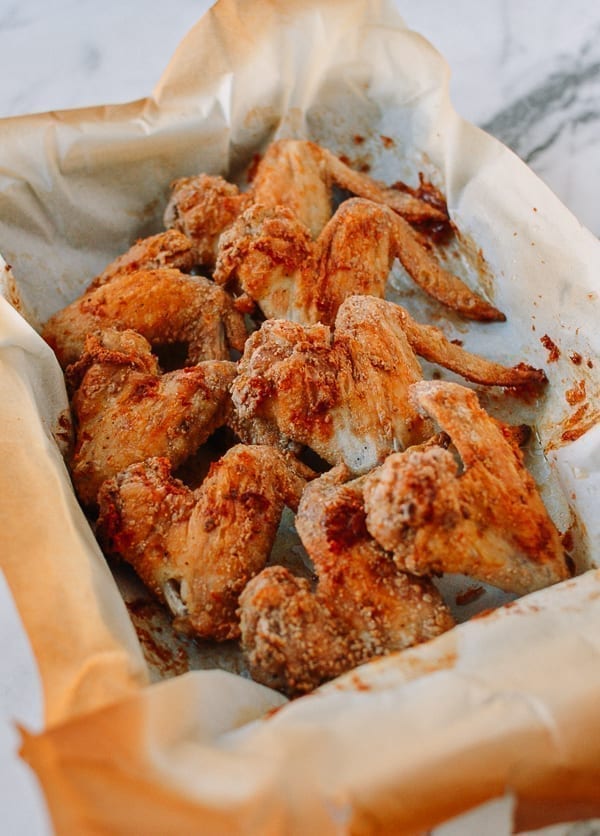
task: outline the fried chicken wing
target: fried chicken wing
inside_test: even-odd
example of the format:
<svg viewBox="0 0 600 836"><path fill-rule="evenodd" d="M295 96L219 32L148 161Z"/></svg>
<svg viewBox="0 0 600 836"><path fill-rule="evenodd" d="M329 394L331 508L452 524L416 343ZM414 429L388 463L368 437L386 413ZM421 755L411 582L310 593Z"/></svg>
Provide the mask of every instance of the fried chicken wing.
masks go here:
<svg viewBox="0 0 600 836"><path fill-rule="evenodd" d="M433 638L453 626L452 617L432 583L398 570L389 556L371 538L366 529L361 479L346 483L350 472L341 465L308 485L301 500L296 521L297 529L318 577L318 583L314 592L307 580L297 577L280 565L266 568L247 585L240 597L242 643L247 655L251 675L258 681L292 695L303 693L369 659Z"/></svg>
<svg viewBox="0 0 600 836"><path fill-rule="evenodd" d="M229 359L229 347L242 350L247 334L242 315L236 310L232 299L222 288L203 277L187 275L175 269L164 268L121 273L117 274L108 282L85 294L49 319L43 330L43 336L54 350L63 368L77 360L83 350L85 338L89 333L110 327L121 329L129 328L140 333L155 347L182 343L187 346L186 364L190 365L208 359Z"/></svg>
<svg viewBox="0 0 600 836"><path fill-rule="evenodd" d="M237 187L219 176L202 174L192 177L181 178L173 182L171 195L164 214L165 227L177 229L183 233L193 242L197 263L209 266L214 265L219 237L250 204L253 198L251 193L241 193Z"/></svg>
<svg viewBox="0 0 600 836"><path fill-rule="evenodd" d="M206 361L196 366L161 375L157 363L146 340L136 332L110 330L88 336L81 360L67 371L72 385L77 388L72 400L76 429L76 444L70 465L74 485L82 504L93 507L101 483L127 466L153 455L165 455L175 467L181 464L227 419L230 408L229 387L235 375L235 365L228 361Z"/></svg>
<svg viewBox="0 0 600 836"><path fill-rule="evenodd" d="M191 241L182 233L174 228L156 235L136 241L128 251L118 257L112 262L91 282L86 292L105 284L117 275L121 273L164 268L173 268L178 269L185 273L191 270L198 261Z"/></svg>
<svg viewBox="0 0 600 836"><path fill-rule="evenodd" d="M165 226L179 229L193 240L200 263L212 266L215 262L219 237L245 209L255 203L270 208L286 205L313 237L317 237L333 214L332 187L333 183L354 194L388 206L410 221L448 221L446 209L421 199L409 188L389 188L363 173L355 171L326 149L308 141L285 139L271 143L258 164L249 190L243 193L234 185L217 176L202 174L177 180L172 187L172 193L164 215Z"/></svg>
<svg viewBox="0 0 600 836"><path fill-rule="evenodd" d="M316 239L312 238L309 230L289 208L281 206L271 208L256 204L247 209L220 237L214 280L223 285L235 284L256 301L266 317L282 318L309 324L320 322L331 325L342 301L349 296L357 294L383 297L392 264L397 257L417 285L429 295L468 318L478 320L505 320L504 315L467 286L460 278L442 268L421 244L408 222L386 206L355 197L344 202Z"/></svg>
<svg viewBox="0 0 600 836"><path fill-rule="evenodd" d="M344 463L354 472L364 472L382 461L388 453L420 442L432 434L432 424L408 398L409 386L423 377L414 350L466 377L488 385L516 386L545 380L544 373L524 365L508 368L473 355L448 342L437 329L418 324L399 306L374 297L354 296L344 301L338 312L334 330L324 325L305 326L283 320L269 320L249 338L232 389L232 398L236 411L236 429L243 440L284 445L290 440L310 447L330 464Z"/></svg>
<svg viewBox="0 0 600 836"><path fill-rule="evenodd" d="M433 417L450 437L461 459L462 471L450 451L435 446L393 454L377 469L365 478L364 490L368 530L383 547L392 552L399 567L420 575L443 572L463 573L507 591L523 594L565 579L570 575L559 535L542 502L533 479L524 466L521 452L497 423L482 409L474 392L457 384L438 381L422 381L411 386L411 395L417 405Z"/></svg>
<svg viewBox="0 0 600 836"><path fill-rule="evenodd" d="M198 490L192 491L181 482L171 477L169 460L162 458L152 458L128 468L103 485L99 497L100 513L98 527L101 539L108 551L119 555L131 564L148 587L170 606L175 616L174 627L201 637L223 640L239 637L238 597L248 581L264 567L273 544L284 505L296 508L310 470L270 447L236 445L213 465Z"/></svg>

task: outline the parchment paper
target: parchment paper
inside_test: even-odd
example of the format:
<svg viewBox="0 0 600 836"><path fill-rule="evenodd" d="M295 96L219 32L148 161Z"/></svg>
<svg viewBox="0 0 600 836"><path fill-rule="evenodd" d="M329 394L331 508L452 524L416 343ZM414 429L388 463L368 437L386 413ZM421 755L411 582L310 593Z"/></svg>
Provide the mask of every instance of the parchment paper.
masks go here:
<svg viewBox="0 0 600 836"><path fill-rule="evenodd" d="M126 105L7 119L0 124L3 154L0 188L0 249L12 269L4 268L0 304L0 558L36 654L43 685L47 731L34 737L24 732L23 754L40 777L58 833L99 833L418 833L485 801L514 792L518 827L600 814L600 572L592 568L578 578L471 621L430 643L362 668L292 704L260 685L223 671L196 671L148 686L149 673L125 606L72 492L60 452L68 441L67 404L60 369L34 327L80 293L94 275L138 237L158 231L170 180L203 170L242 180L245 168L274 136L312 137L389 183L402 179L416 186L418 170L442 189L462 237L450 256L508 315L507 324L470 325L445 317L444 328L468 347L506 362L526 361L547 368L549 391L534 408L540 447L533 454L536 475L559 529L571 532L580 567L600 564L598 382L598 308L600 245L512 153L454 114L447 94L448 69L438 54L384 3L361 0L262 2L219 2L182 42L152 98ZM396 293L413 312L439 321L440 310L420 302L396 270ZM507 397L489 398L500 413L519 411ZM547 334L557 346L560 357L552 363L540 339ZM572 404L567 395L585 383L584 400Z"/></svg>

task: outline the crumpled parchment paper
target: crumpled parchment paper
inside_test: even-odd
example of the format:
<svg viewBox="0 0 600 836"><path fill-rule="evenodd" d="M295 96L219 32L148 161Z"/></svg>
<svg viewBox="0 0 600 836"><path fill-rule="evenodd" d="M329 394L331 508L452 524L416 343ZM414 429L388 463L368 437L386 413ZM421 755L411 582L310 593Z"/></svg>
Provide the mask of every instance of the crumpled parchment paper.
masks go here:
<svg viewBox="0 0 600 836"><path fill-rule="evenodd" d="M57 832L163 833L168 832L246 833L417 833L509 791L515 797L517 827L600 814L600 572L592 567L600 563L600 434L598 412L600 246L514 154L454 114L447 94L448 69L438 54L383 1L221 0L183 40L153 97L128 105L19 117L0 122L3 156L0 184L0 248L7 263L0 273L0 462L0 559L34 649L44 689L46 730L35 737L24 731L23 753L42 783ZM559 529L571 532L581 576L461 625L440 639L360 668L291 705L280 695L237 675L217 670L195 671L153 684L124 602L74 496L62 457L68 407L60 369L35 330L49 315L78 295L96 273L137 238L159 230L170 180L203 170L243 181L244 169L272 138L281 136L308 137L326 145L389 183L402 179L416 186L419 171L441 188L462 237L451 255L468 281L478 282L508 317L507 324L468 325L446 316L443 328L471 349L510 363L522 360L547 368L549 387L534 411L539 446L531 464ZM418 316L440 319L440 311L414 294L396 269L395 293ZM529 410L508 397L490 396L490 406L505 415ZM553 363L539 338L548 335L560 354ZM574 404L569 392L585 392Z"/></svg>

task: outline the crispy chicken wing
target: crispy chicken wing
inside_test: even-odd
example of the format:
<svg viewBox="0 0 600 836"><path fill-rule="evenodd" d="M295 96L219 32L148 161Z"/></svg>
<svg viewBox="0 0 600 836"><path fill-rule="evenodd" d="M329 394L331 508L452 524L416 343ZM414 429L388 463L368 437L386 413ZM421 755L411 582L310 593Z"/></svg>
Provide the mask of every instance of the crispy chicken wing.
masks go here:
<svg viewBox="0 0 600 836"><path fill-rule="evenodd" d="M119 555L131 564L148 587L173 610L176 629L203 637L224 640L239 637L238 596L248 581L264 567L273 544L284 505L296 508L305 484L305 477L311 475L308 469L271 447L236 445L212 466L207 477L197 490L191 491L181 482L171 477L168 459L152 458L130 467L103 485L99 497L100 514L97 528L108 551Z"/></svg>
<svg viewBox="0 0 600 836"><path fill-rule="evenodd" d="M482 409L474 392L455 383L423 381L411 386L411 397L450 435L462 462L462 471L451 452L435 446L393 454L377 469L366 477L364 490L368 530L385 549L392 551L399 567L420 574L447 572L463 573L511 592L526 593L567 578L570 574L558 533L542 503L534 481L523 465L522 454L503 432L501 426Z"/></svg>
<svg viewBox="0 0 600 836"><path fill-rule="evenodd" d="M430 639L453 626L453 620L433 584L398 570L390 558L369 535L365 526L365 513L360 479L344 483L350 473L341 465L309 484L302 497L296 521L296 527L318 576L318 584L314 592L307 580L297 577L281 566L267 567L247 585L240 598L242 640L253 679L292 695L303 693L369 659Z"/></svg>
<svg viewBox="0 0 600 836"><path fill-rule="evenodd" d="M431 296L470 319L481 320L505 320L504 315L467 286L460 278L442 268L421 244L408 222L387 207L356 197L343 203L315 241L309 230L288 207L270 208L257 204L246 210L220 238L214 280L223 285L235 284L256 301L266 317L282 318L309 324L320 322L331 325L342 301L350 295L384 296L389 273L395 258L399 259L415 283Z"/></svg>
<svg viewBox="0 0 600 836"><path fill-rule="evenodd" d="M182 233L175 229L170 229L164 232L136 241L128 251L118 257L112 262L91 282L86 292L105 284L117 275L121 273L163 268L173 268L178 269L185 273L191 270L198 261L191 241Z"/></svg>
<svg viewBox="0 0 600 836"><path fill-rule="evenodd" d="M195 366L161 375L157 363L146 340L135 332L111 330L88 336L83 356L68 372L72 387L77 387L72 400L76 429L76 444L71 463L72 478L81 503L93 507L101 483L128 465L154 455L167 456L176 467L197 450L215 429L225 423L230 409L229 387L235 375L235 365L227 361L207 361Z"/></svg>
<svg viewBox="0 0 600 836"><path fill-rule="evenodd" d="M179 229L193 242L198 264L210 266L214 265L219 237L251 203L253 198L251 193L241 193L237 187L218 176L202 174L197 176L181 178L172 183L172 193L164 214L165 227Z"/></svg>
<svg viewBox="0 0 600 836"><path fill-rule="evenodd" d="M445 208L420 199L411 188L388 188L365 174L353 170L329 151L309 141L287 139L271 143L257 167L249 190L243 193L219 176L201 175L179 179L172 185L172 194L164 215L165 226L178 228L193 240L200 263L214 265L219 237L243 210L255 203L271 208L282 205L289 208L313 237L317 237L333 214L332 187L334 183L354 194L388 206L411 221L448 221Z"/></svg>
<svg viewBox="0 0 600 836"><path fill-rule="evenodd" d="M116 274L110 281L85 294L49 319L43 330L43 336L54 350L63 368L76 361L83 350L85 338L89 333L109 327L121 329L129 328L141 333L154 347L184 343L187 347L187 364L191 365L202 360L215 359L229 359L229 347L242 350L247 334L242 315L235 308L232 299L224 290L204 277L186 275L175 269L164 268Z"/></svg>
<svg viewBox="0 0 600 836"><path fill-rule="evenodd" d="M438 329L416 323L399 305L366 296L355 296L347 299L339 309L334 330L324 325L304 326L283 320L269 320L249 338L232 389L232 397L236 411L236 429L243 440L284 445L290 440L310 447L330 464L345 463L353 472L364 472L383 460L388 453L422 441L432 433L432 425L408 398L409 386L423 377L414 351L472 380L489 385L516 386L545 380L544 373L524 365L508 368L473 355L447 341Z"/></svg>

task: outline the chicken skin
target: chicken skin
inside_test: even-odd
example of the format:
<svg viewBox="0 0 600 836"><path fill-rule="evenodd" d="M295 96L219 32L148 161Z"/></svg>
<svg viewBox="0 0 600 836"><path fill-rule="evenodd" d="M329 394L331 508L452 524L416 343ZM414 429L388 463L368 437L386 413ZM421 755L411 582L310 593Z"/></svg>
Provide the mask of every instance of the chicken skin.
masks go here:
<svg viewBox="0 0 600 836"><path fill-rule="evenodd" d="M146 340L134 331L119 332L113 329L88 336L84 354L68 371L70 385L76 389L72 402L76 428L76 444L70 465L74 486L83 505L93 507L101 483L127 466L153 455L166 456L175 467L187 459L228 417L230 409L229 387L235 375L235 365L228 361L206 361L196 366L161 375L157 363Z"/></svg>
<svg viewBox="0 0 600 836"><path fill-rule="evenodd" d="M238 598L248 581L265 566L274 541L284 505L296 508L310 471L302 465L271 447L236 445L214 464L200 487L193 491L171 476L169 460L155 457L131 466L103 485L99 497L98 533L108 552L119 555L132 565L146 585L170 607L175 616L174 628L205 638L225 640L239 637Z"/></svg>
<svg viewBox="0 0 600 836"><path fill-rule="evenodd" d="M198 261L192 242L182 233L175 229L170 229L164 232L136 241L127 252L119 256L112 262L91 282L86 292L105 284L117 275L122 273L165 268L175 268L185 273L190 271Z"/></svg>
<svg viewBox="0 0 600 836"><path fill-rule="evenodd" d="M393 552L398 567L419 575L444 572L462 573L510 592L523 594L568 578L570 573L559 535L542 502L533 479L524 466L521 452L497 423L482 409L474 392L457 384L438 381L422 381L411 386L411 396L417 405L431 416L450 437L462 461L462 470L451 452L436 446L393 454L376 470L365 477L364 491L368 530L382 547Z"/></svg>
<svg viewBox="0 0 600 836"><path fill-rule="evenodd" d="M187 348L186 364L191 365L204 360L229 360L231 347L242 351L247 334L243 316L235 309L232 298L221 288L204 277L187 275L175 269L163 268L119 273L106 283L90 291L50 318L43 329L43 336L53 349L63 368L76 361L82 353L87 334L110 327L136 330L154 346L165 346L184 343Z"/></svg>
<svg viewBox="0 0 600 836"><path fill-rule="evenodd" d="M315 241L308 230L287 207L266 208L258 203L245 211L221 237L214 277L219 284L236 286L257 303L265 317L287 319L305 324L320 322L331 325L342 301L350 295L384 296L388 278L394 259L398 258L410 276L423 291L467 318L478 320L505 320L504 315L467 286L462 280L442 268L424 248L407 221L387 207L355 197L343 203Z"/></svg>
<svg viewBox="0 0 600 836"><path fill-rule="evenodd" d="M435 328L415 323L403 308L392 303L366 296L352 296L340 306L334 330L324 325L304 326L283 320L269 320L249 338L231 391L236 414L235 429L244 441L276 444L284 447L291 442L308 446L331 464L345 463L354 473L365 472L382 461L388 453L419 443L432 434L432 424L408 398L409 387L423 376L415 352L474 381L488 385L514 386L544 382L544 373L524 365L508 368L476 356L451 343Z"/></svg>
<svg viewBox="0 0 600 836"><path fill-rule="evenodd" d="M302 496L295 525L319 578L314 592L307 580L295 576L282 566L267 567L247 585L240 597L242 643L253 679L293 696L306 692L352 668L371 659L433 638L453 626L452 617L432 583L398 570L388 554L371 538L366 529L361 479L346 483L350 473L343 465L310 483Z"/></svg>
<svg viewBox="0 0 600 836"><path fill-rule="evenodd" d="M388 206L411 222L433 221L447 222L446 207L420 199L415 191L408 188L389 188L363 173L355 171L326 149L308 141L287 139L272 142L258 164L249 190L243 193L221 177L202 174L177 180L172 184L172 194L164 214L165 226L178 229L192 240L201 263L211 266L215 263L219 237L245 209L256 203L269 208L286 206L315 239L319 235L333 214L332 185L337 185L353 194Z"/></svg>

